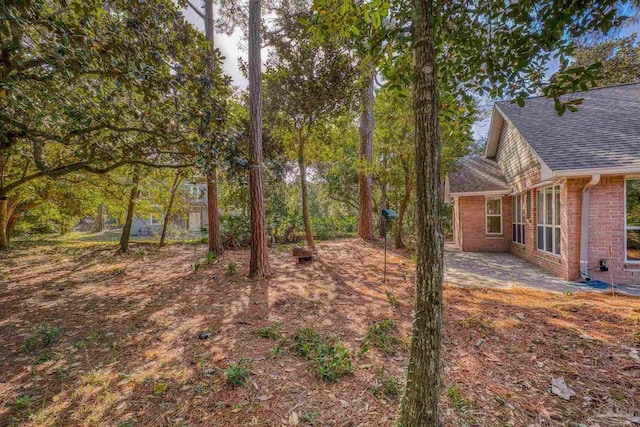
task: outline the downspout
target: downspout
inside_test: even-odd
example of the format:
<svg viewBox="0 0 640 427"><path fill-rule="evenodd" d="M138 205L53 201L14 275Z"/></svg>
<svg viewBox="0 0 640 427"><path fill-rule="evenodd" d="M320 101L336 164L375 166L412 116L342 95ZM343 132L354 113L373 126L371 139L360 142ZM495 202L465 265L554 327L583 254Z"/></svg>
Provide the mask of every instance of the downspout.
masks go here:
<svg viewBox="0 0 640 427"><path fill-rule="evenodd" d="M586 281L590 281L591 279L588 266L589 244L588 240L589 224L589 205L590 189L598 184L601 178L600 174L594 174L589 182L585 186L582 191L581 217L580 262L580 277Z"/></svg>

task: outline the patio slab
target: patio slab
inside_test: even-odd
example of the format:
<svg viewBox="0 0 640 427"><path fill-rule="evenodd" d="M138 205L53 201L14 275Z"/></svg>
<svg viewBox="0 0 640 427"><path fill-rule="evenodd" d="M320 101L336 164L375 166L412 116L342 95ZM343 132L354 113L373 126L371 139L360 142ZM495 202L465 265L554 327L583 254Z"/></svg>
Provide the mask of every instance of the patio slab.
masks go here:
<svg viewBox="0 0 640 427"><path fill-rule="evenodd" d="M451 243L446 243L445 248L445 282L455 286L468 287L509 288L520 286L541 290L556 292L601 292L610 293L611 289L598 289L587 286L583 283L567 281L553 275L547 271L516 256L509 253L462 252ZM615 290L629 295L640 296L640 287L632 286L616 285Z"/></svg>

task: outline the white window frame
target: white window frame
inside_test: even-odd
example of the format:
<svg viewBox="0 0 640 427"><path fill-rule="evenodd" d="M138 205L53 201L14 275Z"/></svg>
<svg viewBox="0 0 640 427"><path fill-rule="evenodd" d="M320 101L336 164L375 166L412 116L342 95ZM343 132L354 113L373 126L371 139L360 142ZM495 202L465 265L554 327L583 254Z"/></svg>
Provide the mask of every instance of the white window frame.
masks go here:
<svg viewBox="0 0 640 427"><path fill-rule="evenodd" d="M485 235L503 235L503 206L502 197L485 197ZM489 232L488 227L488 217L500 217L500 232ZM500 203L500 214L488 214L488 201L498 200Z"/></svg>
<svg viewBox="0 0 640 427"><path fill-rule="evenodd" d="M537 189L536 208L536 246L536 250L545 253L555 256L560 257L563 249L563 246L560 241L560 253L555 253L556 243L556 229L560 230L560 240L562 237L561 228L561 224L556 224L556 209L559 209L556 205L556 194L561 192L561 188L560 185L553 185ZM546 210L546 192L548 189L552 189L552 205L551 210L552 224L546 224L547 213ZM546 228L552 227L552 234L551 251L546 251ZM543 223L540 223L540 212L537 208L542 194L542 215ZM539 240L539 227L543 227L542 239L542 249L540 249Z"/></svg>
<svg viewBox="0 0 640 427"><path fill-rule="evenodd" d="M627 238L627 234L628 230L640 230L640 226L629 226L627 223L627 181L640 181L640 177L630 177L625 179L624 184L624 226L625 230L624 235L624 243L625 263L640 264L640 260L629 260L628 257Z"/></svg>
<svg viewBox="0 0 640 427"><path fill-rule="evenodd" d="M524 236L526 232L525 225L525 217L526 219L525 211L527 200L527 192L523 192L512 196L512 242L521 245L525 245L526 240ZM518 229L521 230L520 240L516 240L517 233L513 233L514 227L515 224L517 230ZM519 218L516 217L518 202L520 203L520 214Z"/></svg>

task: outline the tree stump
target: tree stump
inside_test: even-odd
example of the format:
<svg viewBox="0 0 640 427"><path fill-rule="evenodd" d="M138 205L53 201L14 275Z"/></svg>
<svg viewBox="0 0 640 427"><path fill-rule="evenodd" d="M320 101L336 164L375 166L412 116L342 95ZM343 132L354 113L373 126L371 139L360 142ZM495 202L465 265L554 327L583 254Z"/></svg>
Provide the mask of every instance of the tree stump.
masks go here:
<svg viewBox="0 0 640 427"><path fill-rule="evenodd" d="M306 248L295 246L292 251L292 254L294 258L296 258L298 263L305 263L313 261L313 255L314 255L312 251Z"/></svg>

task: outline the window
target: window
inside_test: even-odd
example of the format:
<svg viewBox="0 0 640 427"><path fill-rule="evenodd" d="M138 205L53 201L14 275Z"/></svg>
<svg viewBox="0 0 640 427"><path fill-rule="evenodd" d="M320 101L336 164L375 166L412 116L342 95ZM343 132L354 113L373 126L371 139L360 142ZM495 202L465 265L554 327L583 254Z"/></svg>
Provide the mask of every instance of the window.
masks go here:
<svg viewBox="0 0 640 427"><path fill-rule="evenodd" d="M555 186L538 190L537 205L537 246L538 250L548 252L559 256L561 252L560 203L560 186Z"/></svg>
<svg viewBox="0 0 640 427"><path fill-rule="evenodd" d="M512 196L512 241L521 244L525 244L525 228L524 223L527 199L526 194L520 194Z"/></svg>
<svg viewBox="0 0 640 427"><path fill-rule="evenodd" d="M625 199L625 209L626 225L625 230L626 252L626 260L630 262L640 262L640 179L631 179L626 180Z"/></svg>
<svg viewBox="0 0 640 427"><path fill-rule="evenodd" d="M486 206L486 234L502 234L502 198L485 198Z"/></svg>

